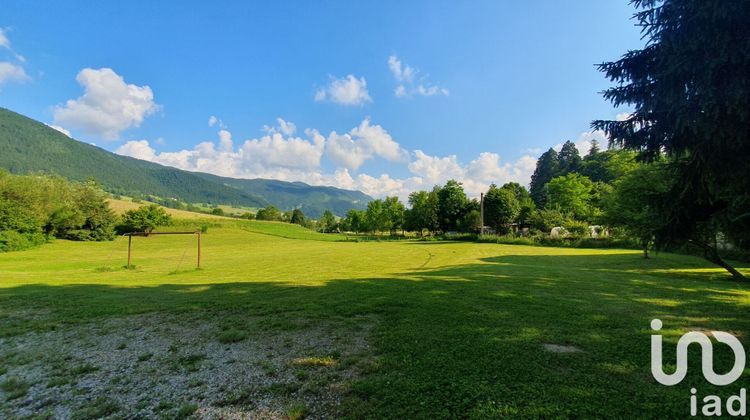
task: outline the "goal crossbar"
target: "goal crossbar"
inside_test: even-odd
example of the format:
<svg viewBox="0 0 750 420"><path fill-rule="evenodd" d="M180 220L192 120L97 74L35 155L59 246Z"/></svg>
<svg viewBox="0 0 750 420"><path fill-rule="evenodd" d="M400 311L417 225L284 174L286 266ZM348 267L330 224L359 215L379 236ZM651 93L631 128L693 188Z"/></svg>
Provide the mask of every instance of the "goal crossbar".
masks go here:
<svg viewBox="0 0 750 420"><path fill-rule="evenodd" d="M179 231L157 232L133 232L122 234L128 237L128 256L127 267L131 267L131 252L132 236L147 237L153 235L197 235L197 268L200 268L201 262L201 231Z"/></svg>

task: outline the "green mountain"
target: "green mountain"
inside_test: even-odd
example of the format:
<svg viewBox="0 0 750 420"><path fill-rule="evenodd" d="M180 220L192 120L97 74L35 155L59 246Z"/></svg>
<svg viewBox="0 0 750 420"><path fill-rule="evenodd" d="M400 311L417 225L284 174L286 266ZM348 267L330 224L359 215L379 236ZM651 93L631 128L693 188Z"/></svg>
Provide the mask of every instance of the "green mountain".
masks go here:
<svg viewBox="0 0 750 420"><path fill-rule="evenodd" d="M47 172L57 174L72 180L82 181L94 179L110 192L124 195L145 194L166 198L173 198L190 203L224 204L238 206L261 207L272 204L283 210L299 208L312 217L318 217L326 208L341 216L350 208L363 209L372 198L361 192L328 187L312 186L302 183L260 179L236 179L182 170L115 154L95 146L74 140L42 123L0 107L0 167L13 173Z"/></svg>

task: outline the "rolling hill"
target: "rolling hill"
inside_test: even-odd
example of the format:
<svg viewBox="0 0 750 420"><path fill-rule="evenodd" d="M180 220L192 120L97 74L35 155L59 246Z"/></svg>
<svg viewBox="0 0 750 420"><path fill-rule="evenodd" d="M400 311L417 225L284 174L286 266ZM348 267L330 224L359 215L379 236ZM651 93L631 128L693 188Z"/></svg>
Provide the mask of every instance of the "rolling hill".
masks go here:
<svg viewBox="0 0 750 420"><path fill-rule="evenodd" d="M361 192L339 189L334 187L312 186L299 182L290 182L262 179L236 179L182 170L115 154L95 146L74 140L44 124L0 107L0 168L19 174L34 172L53 173L78 182L93 178L108 191L119 194L130 195L140 193L166 198L173 198L190 203L226 204L236 206L261 207L271 204L285 210L300 208L309 216L318 217L326 208L341 216L350 208L364 208L372 198Z"/></svg>

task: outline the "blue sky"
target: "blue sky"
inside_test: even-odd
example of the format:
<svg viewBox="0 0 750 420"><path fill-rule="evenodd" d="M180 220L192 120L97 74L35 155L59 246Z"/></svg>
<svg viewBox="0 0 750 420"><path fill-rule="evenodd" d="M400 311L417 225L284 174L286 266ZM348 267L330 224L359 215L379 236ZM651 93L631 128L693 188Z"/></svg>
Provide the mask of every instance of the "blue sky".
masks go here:
<svg viewBox="0 0 750 420"><path fill-rule="evenodd" d="M571 139L582 145L602 133L587 133L591 119L612 118L627 110L615 110L597 93L609 85L593 64L618 57L626 51L643 45L630 17L634 10L625 1L347 2L36 2L5 0L0 15L0 105L68 131L75 138L117 152L187 169L240 177L269 177L359 189L376 196L408 193L454 177L462 180L471 194L476 194L490 182L527 181L539 151Z"/></svg>

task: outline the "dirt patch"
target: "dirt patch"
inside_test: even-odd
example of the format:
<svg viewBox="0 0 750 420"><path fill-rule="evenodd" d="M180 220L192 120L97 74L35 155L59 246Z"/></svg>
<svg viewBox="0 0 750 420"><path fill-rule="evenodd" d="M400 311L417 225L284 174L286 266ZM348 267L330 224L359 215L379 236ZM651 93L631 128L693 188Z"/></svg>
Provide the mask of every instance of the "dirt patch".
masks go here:
<svg viewBox="0 0 750 420"><path fill-rule="evenodd" d="M55 418L120 416L137 417L180 417L195 413L204 418L283 418L302 411L307 418L335 417L339 406L351 383L374 360L366 338L375 322L372 318L362 317L354 322L297 321L270 325L263 318L244 320L241 325L228 328L218 314L213 321L160 314L146 314L106 320L102 322L67 326L54 331L28 334L0 339L0 383L26 386L26 392L0 390L0 417L13 418L34 415L48 415Z"/></svg>

